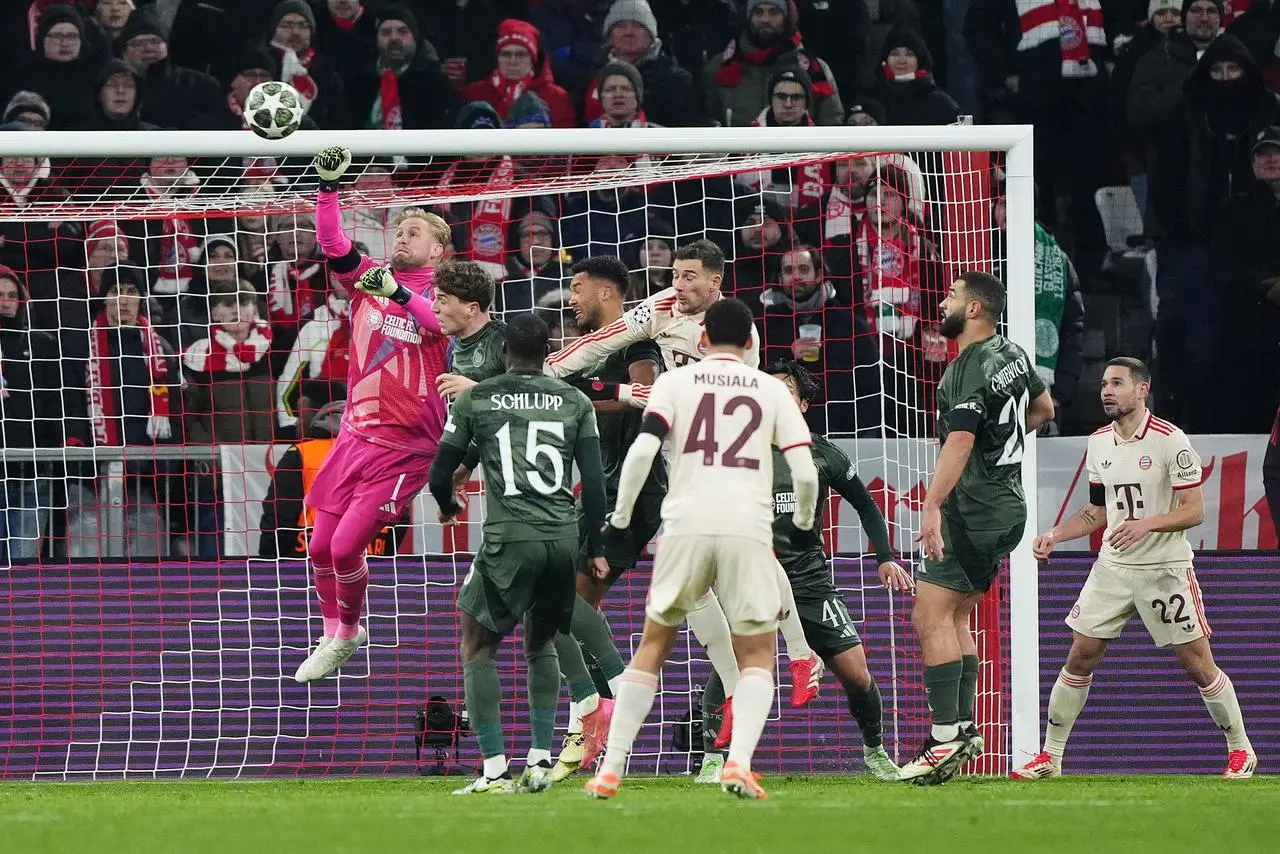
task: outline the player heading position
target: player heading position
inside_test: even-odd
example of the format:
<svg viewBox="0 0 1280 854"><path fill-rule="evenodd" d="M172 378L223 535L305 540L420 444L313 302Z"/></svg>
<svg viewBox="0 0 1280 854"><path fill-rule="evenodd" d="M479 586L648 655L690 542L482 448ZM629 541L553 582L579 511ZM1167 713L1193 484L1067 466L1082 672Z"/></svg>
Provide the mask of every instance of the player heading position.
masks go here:
<svg viewBox="0 0 1280 854"><path fill-rule="evenodd" d="M1005 306L1005 286L999 279L982 272L965 272L951 286L942 308L941 334L958 342L960 353L944 372L937 394L941 448L924 504L921 537L925 562L918 572L913 623L921 644L927 697L933 720L932 730L915 760L900 769L900 779L926 784L945 783L965 761L980 754L984 744L972 717L980 663L977 646L969 628L972 612L995 578L1002 562L1023 537L1027 510L1020 472L1026 435L1054 416L1051 395L1023 349L995 331Z"/></svg>
<svg viewBox="0 0 1280 854"><path fill-rule="evenodd" d="M389 269L359 252L342 228L337 183L352 163L350 150L332 146L321 151L314 164L321 181L316 206L317 239L332 272L352 295L348 401L336 443L318 472L306 502L316 513L310 544L313 575L324 621L324 637L297 670L294 679L303 683L321 679L342 665L369 636L360 622L368 580L365 550L383 527L394 522L423 487L444 426L445 408L434 381L445 369L448 341L429 305L433 270L450 239L449 227L440 217L412 207L399 214Z"/></svg>
<svg viewBox="0 0 1280 854"><path fill-rule="evenodd" d="M483 541L460 590L461 642L466 707L485 761L482 775L456 794L511 792L514 788L505 759L500 704L501 691L494 658L503 639L523 621L532 743L519 789L540 792L551 786L551 756L560 674L553 637L568 630L574 602L579 545L571 475L576 462L582 477L583 508L595 526L586 552L598 560L605 508L597 429L591 404L581 392L543 374L543 361L549 351L550 332L545 322L532 314L516 316L508 326L505 347L509 370L465 390L452 406L444 440L430 470L430 488L445 518L456 516L462 509L455 496L451 477L472 442L476 443L488 480Z"/></svg>
<svg viewBox="0 0 1280 854"><path fill-rule="evenodd" d="M627 528L634 505L664 438L672 441L670 488L661 510L666 532L656 552L641 643L620 681L604 760L598 774L585 786L588 794L602 799L614 796L636 735L652 707L659 674L686 616L714 587L724 608L741 672L736 691L732 743L722 776L722 789L746 797L766 797L750 770L751 760L772 703L774 654L782 599L773 549L772 447L778 446L786 456L796 490L795 527L808 531L813 525L818 482L806 425L785 384L743 363L752 341L753 324L750 310L738 300L721 300L707 310L701 344L708 351L704 361L662 375L653 386L640 433L627 453L607 536L617 536Z"/></svg>
<svg viewBox="0 0 1280 854"><path fill-rule="evenodd" d="M1158 647L1173 646L1176 657L1197 686L1215 724L1225 733L1229 754L1223 779L1252 778L1258 760L1246 733L1233 683L1214 661L1200 589L1192 568L1193 554L1185 532L1204 520L1201 461L1184 432L1146 409L1151 373L1137 358L1112 358L1104 372L1101 390L1102 407L1112 423L1090 436L1086 454L1090 498L1088 505L1068 521L1035 538L1034 553L1039 561L1048 561L1057 544L1088 535L1105 525L1102 548L1066 621L1074 635L1066 662L1051 691L1043 751L1011 776L1029 781L1059 776L1067 739L1086 701L1093 673L1110 643L1137 612Z"/></svg>
<svg viewBox="0 0 1280 854"><path fill-rule="evenodd" d="M434 282L435 296L432 307L444 332L455 338L450 350L450 372L437 377L437 388L444 397L452 399L477 382L505 372L504 348L506 325L489 314L495 291L494 279L484 268L472 261L450 260L438 265Z"/></svg>

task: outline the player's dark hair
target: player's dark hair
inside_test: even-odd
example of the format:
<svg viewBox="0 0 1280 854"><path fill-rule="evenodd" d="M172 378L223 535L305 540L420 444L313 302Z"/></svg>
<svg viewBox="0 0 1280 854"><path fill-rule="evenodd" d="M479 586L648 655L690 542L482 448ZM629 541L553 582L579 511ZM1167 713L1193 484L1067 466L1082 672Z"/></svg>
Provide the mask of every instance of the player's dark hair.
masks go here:
<svg viewBox="0 0 1280 854"><path fill-rule="evenodd" d="M753 319L750 309L741 301L730 298L717 300L705 312L704 325L709 344L715 346L747 347L751 341L753 326Z"/></svg>
<svg viewBox="0 0 1280 854"><path fill-rule="evenodd" d="M1006 286L1000 279L988 273L977 271L967 271L960 274L959 278L965 285L966 290L970 297L980 302L983 306L984 312L993 323L999 321L1003 315L1006 303Z"/></svg>
<svg viewBox="0 0 1280 854"><path fill-rule="evenodd" d="M713 241L703 238L679 247L674 254L674 260L698 260L706 272L712 275L724 275L725 257L720 247Z"/></svg>
<svg viewBox="0 0 1280 854"><path fill-rule="evenodd" d="M795 386L800 400L807 403L812 402L817 396L819 389L818 383L813 374L795 360L782 359L772 362L764 369L765 373L774 376L784 375L790 377Z"/></svg>
<svg viewBox="0 0 1280 854"><path fill-rule="evenodd" d="M476 262L464 260L449 260L439 263L436 267L434 283L437 291L454 297L463 302L474 302L480 305L482 310L488 310L493 303L495 287L493 277Z"/></svg>
<svg viewBox="0 0 1280 854"><path fill-rule="evenodd" d="M1151 372L1147 365L1138 358L1123 356L1111 359L1106 363L1106 367L1123 367L1128 369L1133 380L1138 383L1151 384Z"/></svg>
<svg viewBox="0 0 1280 854"><path fill-rule="evenodd" d="M506 353L513 359L529 362L542 362L549 352L550 330L547 323L540 317L532 313L516 315L507 322L505 346Z"/></svg>
<svg viewBox="0 0 1280 854"><path fill-rule="evenodd" d="M625 263L615 256L602 255L584 258L573 265L570 271L572 275L583 274L593 279L605 281L615 287L620 295L625 294L629 281L629 272Z"/></svg>
<svg viewBox="0 0 1280 854"><path fill-rule="evenodd" d="M298 394L300 398L305 397L314 408L318 409L331 403L347 399L347 390L344 382L313 379L308 379L300 382Z"/></svg>

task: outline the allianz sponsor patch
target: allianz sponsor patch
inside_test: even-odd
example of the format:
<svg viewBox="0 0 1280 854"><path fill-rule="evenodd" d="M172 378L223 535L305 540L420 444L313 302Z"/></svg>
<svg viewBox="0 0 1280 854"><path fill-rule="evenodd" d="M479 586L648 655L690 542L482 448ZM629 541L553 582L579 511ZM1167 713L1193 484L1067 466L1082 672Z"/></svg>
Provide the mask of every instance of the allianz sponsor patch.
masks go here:
<svg viewBox="0 0 1280 854"><path fill-rule="evenodd" d="M639 329L647 325L652 318L652 305L646 302L642 302L634 308L627 312L624 318L628 329L634 330Z"/></svg>
<svg viewBox="0 0 1280 854"><path fill-rule="evenodd" d="M1176 467L1180 469L1189 469L1193 468L1193 459L1190 451L1185 449L1178 452L1175 459Z"/></svg>

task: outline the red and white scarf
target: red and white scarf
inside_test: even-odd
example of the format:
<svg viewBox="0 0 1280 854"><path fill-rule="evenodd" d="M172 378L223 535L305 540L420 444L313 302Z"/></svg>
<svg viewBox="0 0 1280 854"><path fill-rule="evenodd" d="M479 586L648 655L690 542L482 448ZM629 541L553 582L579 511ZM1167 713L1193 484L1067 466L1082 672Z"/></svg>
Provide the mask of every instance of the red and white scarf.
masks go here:
<svg viewBox="0 0 1280 854"><path fill-rule="evenodd" d="M398 71L387 68L380 71L380 98L379 102L380 116L380 129L389 130L403 129L403 113L399 87Z"/></svg>
<svg viewBox="0 0 1280 854"><path fill-rule="evenodd" d="M1099 71L1090 48L1105 48L1108 43L1103 22L1103 14L1099 0L1015 0L1022 34L1018 47L1020 51L1030 50L1055 39L1059 42L1062 61L1062 77L1070 79L1093 78Z"/></svg>
<svg viewBox="0 0 1280 854"><path fill-rule="evenodd" d="M176 218L161 220L160 249L157 265L161 270L153 287L154 292L164 294L185 293L195 272L194 262L201 248L202 242L187 219ZM143 176L140 183L148 198L156 200L194 195L199 188L199 181L193 172L187 172L176 184L168 188L154 186L148 176Z"/></svg>
<svg viewBox="0 0 1280 854"><path fill-rule="evenodd" d="M120 378L112 376L111 368L112 362L108 337L110 329L104 311L96 318L89 339L89 356L87 365L88 407L95 443L99 446L119 446L123 444L118 417L123 414L115 411L116 401L115 389L119 388ZM139 316L137 322L149 371L151 411L149 415L153 426L164 422L163 432L167 434L170 411L169 386L169 366L160 340L145 316ZM154 427L148 431L149 435L162 432Z"/></svg>
<svg viewBox="0 0 1280 854"><path fill-rule="evenodd" d="M505 279L506 239L511 220L511 199L506 197L479 200L473 203L470 222L470 237L467 258L477 263L497 280ZM451 165L442 179L441 188L449 188L459 184L465 185L466 192L498 192L508 190L514 185L515 163L511 157L504 155L490 168L488 176L465 173L458 175L460 168L467 170L474 169L475 161L458 161Z"/></svg>
<svg viewBox="0 0 1280 854"><path fill-rule="evenodd" d="M279 43L273 41L271 45L281 57L281 79L291 84L297 91L300 96L304 113L308 111L318 96L318 86L308 70L316 55L315 47L310 47L301 54Z"/></svg>
<svg viewBox="0 0 1280 854"><path fill-rule="evenodd" d="M273 333L271 326L264 321L258 320L244 342L237 342L232 334L220 325L215 327L212 337L195 342L183 352L183 364L196 373L227 373L240 374L245 373L267 356L270 350Z"/></svg>
<svg viewBox="0 0 1280 854"><path fill-rule="evenodd" d="M272 323L295 325L307 314L323 301L327 288L326 268L323 262L311 259L301 259L297 261L281 261L270 267L267 294L268 314Z"/></svg>
<svg viewBox="0 0 1280 854"><path fill-rule="evenodd" d="M920 270L920 241L914 227L902 223L882 234L873 228L868 214L858 226L855 241L858 264L861 277L861 296L865 314L873 330L900 340L912 340L921 313Z"/></svg>

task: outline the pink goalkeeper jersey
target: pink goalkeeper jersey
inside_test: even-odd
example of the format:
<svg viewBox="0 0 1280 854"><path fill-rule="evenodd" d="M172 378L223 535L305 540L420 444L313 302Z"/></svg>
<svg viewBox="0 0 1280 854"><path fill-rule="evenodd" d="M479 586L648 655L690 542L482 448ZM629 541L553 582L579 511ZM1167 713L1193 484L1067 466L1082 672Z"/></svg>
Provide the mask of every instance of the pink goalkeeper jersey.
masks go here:
<svg viewBox="0 0 1280 854"><path fill-rule="evenodd" d="M363 254L356 271L334 275L351 294L351 335L347 404L341 428L372 443L426 457L436 453L446 418L446 405L436 389L436 378L447 371L448 337L420 328L407 309L385 298L371 296L354 288L354 282L368 269L379 265ZM419 268L393 271L397 282L429 301L433 299L434 268Z"/></svg>

